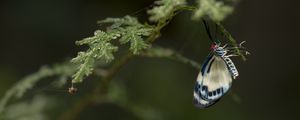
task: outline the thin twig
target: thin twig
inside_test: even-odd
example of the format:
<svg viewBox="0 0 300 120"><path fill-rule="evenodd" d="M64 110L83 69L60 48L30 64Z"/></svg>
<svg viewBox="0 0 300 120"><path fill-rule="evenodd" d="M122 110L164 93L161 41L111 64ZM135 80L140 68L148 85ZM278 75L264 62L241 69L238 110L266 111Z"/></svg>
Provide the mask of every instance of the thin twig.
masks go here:
<svg viewBox="0 0 300 120"><path fill-rule="evenodd" d="M238 45L236 41L231 35L224 27L220 22L216 22L216 25L217 23L219 30L227 37L225 38L229 38L228 39L234 47L236 52L240 57L241 55L242 60L244 60L245 62L246 58L244 55L244 54L241 53L239 49Z"/></svg>
<svg viewBox="0 0 300 120"><path fill-rule="evenodd" d="M244 60L245 62L246 58L245 55L241 53L242 52L238 49L238 45L236 41L231 35L224 27L220 22L214 22L217 24L218 28L222 33L223 34L224 34L235 48L236 52L240 57L241 55L242 60ZM197 9L196 7L192 6L186 6L182 7L182 10L188 10L193 11Z"/></svg>

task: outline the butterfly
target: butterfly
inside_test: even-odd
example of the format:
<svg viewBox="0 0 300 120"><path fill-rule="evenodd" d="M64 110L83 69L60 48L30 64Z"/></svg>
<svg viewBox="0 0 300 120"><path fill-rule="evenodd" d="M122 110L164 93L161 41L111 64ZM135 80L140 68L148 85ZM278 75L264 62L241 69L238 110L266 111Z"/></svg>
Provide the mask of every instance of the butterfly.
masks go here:
<svg viewBox="0 0 300 120"><path fill-rule="evenodd" d="M214 42L211 47L211 51L210 53L204 62L198 75L195 85L193 95L194 96L193 100L195 104L196 107L201 108L206 108L214 104L220 100L222 96L226 94L230 88L232 84L232 80L237 78L235 77L239 76L239 75L238 71L230 57L237 56L239 56L233 53L232 53L234 49L238 49L243 48L242 45L245 41L244 41L240 43L238 47L228 47L226 43L223 47L220 42L218 43ZM206 22L204 22L205 27L209 32ZM211 38L211 36L209 33L209 37ZM246 54L248 54L247 50L246 52L245 50Z"/></svg>
<svg viewBox="0 0 300 120"><path fill-rule="evenodd" d="M222 47L218 44L213 44L211 47L212 51L204 62L196 81L194 91L194 101L196 106L200 108L206 108L212 105L218 101L229 89L231 87L232 81L232 80L236 78L239 74L234 64L230 58L232 56L236 56L234 55L227 55L228 49L226 49L226 45L222 46Z"/></svg>

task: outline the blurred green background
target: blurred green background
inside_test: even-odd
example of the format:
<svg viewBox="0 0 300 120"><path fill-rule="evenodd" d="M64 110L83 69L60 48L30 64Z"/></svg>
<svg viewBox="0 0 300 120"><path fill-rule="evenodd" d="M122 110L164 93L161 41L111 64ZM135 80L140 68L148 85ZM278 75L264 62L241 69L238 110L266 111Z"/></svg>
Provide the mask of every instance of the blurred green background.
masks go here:
<svg viewBox="0 0 300 120"><path fill-rule="evenodd" d="M129 103L140 105L153 110L164 120L194 120L198 119L205 120L216 120L220 119L227 120L258 120L271 119L275 120L290 119L300 119L299 68L299 26L300 16L298 6L300 2L293 0L241 0L237 6L234 13L223 22L228 31L240 42L246 40L245 46L250 50L251 54L245 62L238 58L233 58L240 73L238 79L234 81L231 92L215 105L208 109L202 110L195 108L192 102L193 86L199 71L188 65L174 61L162 59L136 58L123 68L115 79L125 86ZM152 0L0 0L0 97L16 82L23 77L38 70L43 65L61 62L76 55L82 48L74 46L75 41L92 35L94 30L99 29L95 21L110 17L120 17L131 14L145 21L145 13L132 14L152 4ZM162 35L155 44L176 50L185 56L201 63L205 58L209 51L210 44L201 22L190 21L191 12L182 12L162 31ZM92 105L79 115L77 119L86 120L100 119L107 120L123 120L136 119L132 113L123 108L113 104ZM66 110L70 107L66 103L75 99L80 99L80 97L66 95L67 93L56 90L44 90L37 93L46 93L59 100L52 106L59 105ZM79 86L82 90L78 96L85 94L97 79L89 79ZM47 114L55 116L61 112L56 107ZM26 96L31 96L37 92L33 90Z"/></svg>

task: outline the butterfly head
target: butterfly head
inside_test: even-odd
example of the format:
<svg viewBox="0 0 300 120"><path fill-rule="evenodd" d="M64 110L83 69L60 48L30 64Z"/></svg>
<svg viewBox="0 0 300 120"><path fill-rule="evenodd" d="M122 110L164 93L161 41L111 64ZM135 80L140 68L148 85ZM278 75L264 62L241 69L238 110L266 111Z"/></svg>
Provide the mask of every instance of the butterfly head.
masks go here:
<svg viewBox="0 0 300 120"><path fill-rule="evenodd" d="M216 43L213 43L210 48L213 52L214 51L219 47Z"/></svg>
<svg viewBox="0 0 300 120"><path fill-rule="evenodd" d="M211 50L215 52L219 51L223 51L225 49L222 47L220 47L220 44L214 43L213 43L210 48Z"/></svg>
<svg viewBox="0 0 300 120"><path fill-rule="evenodd" d="M217 51L221 48L220 45L221 44L213 43L210 48L212 51Z"/></svg>
<svg viewBox="0 0 300 120"><path fill-rule="evenodd" d="M224 47L221 47L220 44L216 43L214 43L211 45L211 49L210 47L211 51L212 51L218 55L220 56L224 56L226 53L226 49L225 51Z"/></svg>

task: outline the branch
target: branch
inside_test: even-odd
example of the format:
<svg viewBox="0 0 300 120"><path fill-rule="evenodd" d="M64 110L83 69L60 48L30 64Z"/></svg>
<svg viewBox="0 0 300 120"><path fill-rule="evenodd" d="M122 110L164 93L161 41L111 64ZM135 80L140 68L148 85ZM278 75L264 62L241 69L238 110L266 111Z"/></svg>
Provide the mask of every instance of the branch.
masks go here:
<svg viewBox="0 0 300 120"><path fill-rule="evenodd" d="M92 92L85 97L76 102L74 106L64 113L59 117L59 120L72 120L77 117L75 116L77 115L89 105L95 103L97 103L98 100L103 98L108 89L108 86L111 81L113 78L122 67L128 63L134 56L131 52L129 52L125 55L111 67L112 68L108 70L107 75L103 77L101 81L93 92ZM153 31L147 39L146 42L151 43L153 43L160 35L160 33L161 29L165 27L169 22L177 13L176 11L180 10L184 8L185 7L181 6L174 9L172 13L163 19L160 19L157 24L154 28Z"/></svg>

